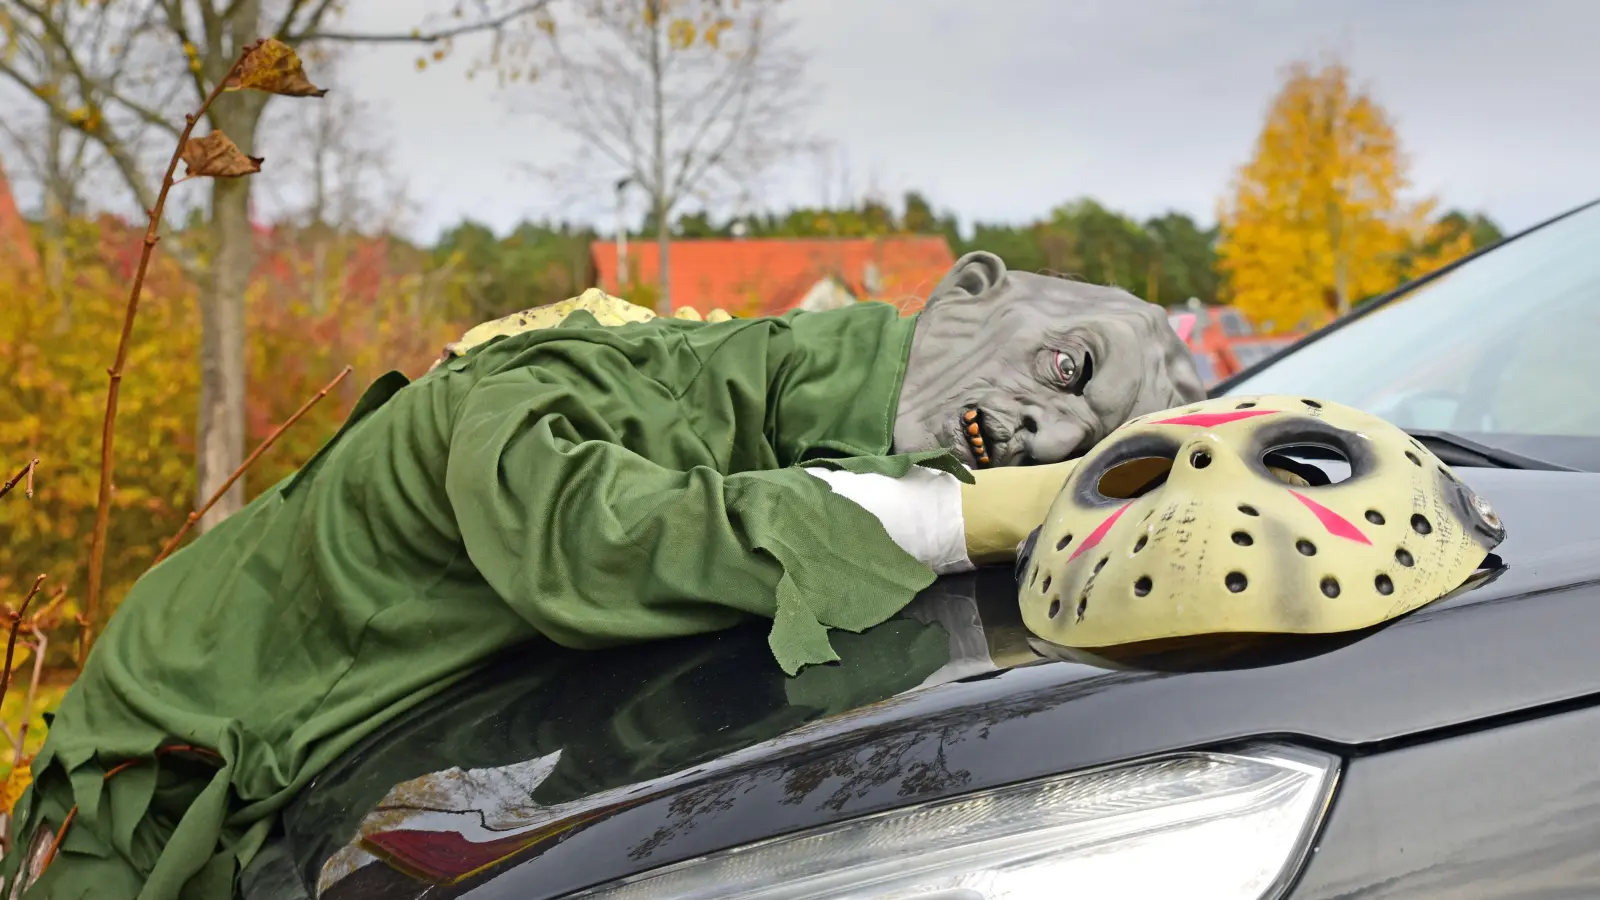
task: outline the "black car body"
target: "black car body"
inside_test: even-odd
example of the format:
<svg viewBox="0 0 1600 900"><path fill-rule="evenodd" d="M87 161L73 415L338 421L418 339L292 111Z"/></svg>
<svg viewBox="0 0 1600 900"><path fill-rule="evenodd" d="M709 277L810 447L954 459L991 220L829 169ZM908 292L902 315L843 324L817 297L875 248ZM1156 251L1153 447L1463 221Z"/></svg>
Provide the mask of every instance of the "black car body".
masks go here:
<svg viewBox="0 0 1600 900"><path fill-rule="evenodd" d="M1240 897L1600 897L1600 772L1588 752L1600 735L1600 480L1587 463L1600 437L1472 434L1433 429L1463 478L1495 506L1510 535L1482 572L1449 597L1367 632L1261 646L1215 661L1189 655L1117 663L1047 659L1033 651L1017 610L1011 572L997 569L942 579L896 620L862 634L836 637L842 662L787 679L772 663L762 625L610 653L582 654L542 647L514 653L391 725L325 772L286 812L283 831L246 875L245 898L556 898L643 876L781 854L781 839L889 816L1065 774L1101 772L1184 753L1231 753L1253 747L1289 747L1324 761L1327 781L1258 890ZM1172 856L1171 877L1199 883L1233 844L1204 857ZM659 878L620 896L748 896L748 892L691 891ZM778 893L771 896L902 897L864 885L849 892ZM973 900L1000 895L971 887L916 896ZM1074 884L1006 896L1072 896Z"/></svg>

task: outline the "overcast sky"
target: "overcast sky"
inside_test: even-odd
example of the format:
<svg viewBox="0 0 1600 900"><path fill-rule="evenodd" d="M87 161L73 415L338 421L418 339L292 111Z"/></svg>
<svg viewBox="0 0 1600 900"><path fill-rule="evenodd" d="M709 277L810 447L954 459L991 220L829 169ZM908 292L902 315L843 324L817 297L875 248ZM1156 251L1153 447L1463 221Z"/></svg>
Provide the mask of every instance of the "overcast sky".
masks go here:
<svg viewBox="0 0 1600 900"><path fill-rule="evenodd" d="M1233 169L1247 157L1283 65L1297 58L1338 51L1395 117L1419 189L1438 194L1450 205L1485 210L1510 229L1524 226L1600 194L1600 59L1593 46L1600 29L1600 1L1574 0L788 0L797 40L811 58L807 79L818 93L809 128L838 147L858 191L871 187L892 195L916 187L965 220L1024 220L1083 194L1141 216L1179 208L1208 222ZM469 215L500 229L526 217L580 213L519 168L559 160L566 144L536 117L508 115L505 101L481 82L466 82L458 65L417 74L414 48L363 49L342 78L351 94L373 101L394 136L393 166L406 174L419 204L414 223L420 237ZM345 23L352 28L407 30L438 5L437 0L355 0ZM816 166L795 166L770 192L772 205L821 200L823 178Z"/></svg>

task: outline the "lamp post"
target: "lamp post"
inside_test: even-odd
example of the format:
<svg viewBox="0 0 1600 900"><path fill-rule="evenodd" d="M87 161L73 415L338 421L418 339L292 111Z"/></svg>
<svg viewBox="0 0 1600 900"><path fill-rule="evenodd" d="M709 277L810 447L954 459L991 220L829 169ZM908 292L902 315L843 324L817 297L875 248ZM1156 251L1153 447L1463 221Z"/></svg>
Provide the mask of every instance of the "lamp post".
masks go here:
<svg viewBox="0 0 1600 900"><path fill-rule="evenodd" d="M620 295L629 279L627 252L627 240L625 210L625 191L633 182L632 177L625 177L615 182L616 218L616 239L618 262L618 277L617 291Z"/></svg>

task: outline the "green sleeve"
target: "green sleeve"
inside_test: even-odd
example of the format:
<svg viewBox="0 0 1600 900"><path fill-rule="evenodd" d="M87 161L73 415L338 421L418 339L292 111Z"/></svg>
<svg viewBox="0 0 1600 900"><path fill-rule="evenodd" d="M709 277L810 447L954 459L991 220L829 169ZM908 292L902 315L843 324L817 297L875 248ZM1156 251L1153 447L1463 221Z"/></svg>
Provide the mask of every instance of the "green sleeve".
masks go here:
<svg viewBox="0 0 1600 900"><path fill-rule="evenodd" d="M768 643L785 672L837 659L827 637L829 627L858 632L892 616L933 580L933 573L894 544L877 519L799 468L721 474L707 465L680 471L662 466L615 443L581 439L565 413L582 417L581 402L568 386L545 383L525 368L495 374L469 391L455 417L446 474L447 495L470 560L501 598L545 636L567 647L591 649L723 629L752 614L775 620Z"/></svg>

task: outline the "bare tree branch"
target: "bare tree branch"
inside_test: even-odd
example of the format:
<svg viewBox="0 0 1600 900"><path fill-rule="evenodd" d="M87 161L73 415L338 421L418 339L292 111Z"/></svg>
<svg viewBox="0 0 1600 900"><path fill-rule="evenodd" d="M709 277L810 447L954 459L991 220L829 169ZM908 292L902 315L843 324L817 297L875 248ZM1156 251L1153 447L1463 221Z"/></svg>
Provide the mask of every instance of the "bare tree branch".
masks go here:
<svg viewBox="0 0 1600 900"><path fill-rule="evenodd" d="M292 29L299 13L308 0L292 0L280 20L279 25L272 31L275 37L286 42L292 42ZM301 31L314 32L320 25L324 17L333 7L335 0L319 0L318 6L311 14ZM234 0L235 6L244 0Z"/></svg>
<svg viewBox="0 0 1600 900"><path fill-rule="evenodd" d="M302 41L328 41L358 43L418 43L429 44L461 36L498 30L518 19L545 9L550 5L551 0L533 0L498 16L455 27L426 32L419 29L408 33L358 33L323 31L303 33L294 35L291 42Z"/></svg>
<svg viewBox="0 0 1600 900"><path fill-rule="evenodd" d="M138 204L142 207L147 207L153 203L155 194L146 181L138 164L127 144L114 131L110 125L102 123L100 128L90 130L72 116L70 111L57 101L39 93L38 87L10 65L0 59L0 74L10 78L43 102L48 113L54 118L96 140L121 174Z"/></svg>
<svg viewBox="0 0 1600 900"><path fill-rule="evenodd" d="M795 55L781 44L782 32L770 18L770 3L746 2L742 12L707 3L702 9L717 17L730 12L738 45L674 47L652 57L653 29L638 26L649 0L620 0L587 4L587 17L550 38L551 64L556 77L545 85L543 111L582 143L584 151L613 163L653 197L652 206L670 216L691 196L716 192L713 183L736 183L766 167L797 141L786 141L784 134L795 130L796 111L803 105L796 94L803 67ZM666 138L659 153L651 144L650 132L664 128ZM657 81L664 99L658 115L653 94Z"/></svg>
<svg viewBox="0 0 1600 900"><path fill-rule="evenodd" d="M724 121L724 111L735 96L748 99L752 82L749 71L756 49L753 45L742 57L738 66L729 66L721 79L706 92L714 98L710 108L680 154L678 161L678 172L669 190L675 195L704 175L708 168L714 165L740 133L744 110L742 104L730 120ZM699 146L713 128L720 124L726 124L725 132L716 150L709 154L705 165L696 165L696 158Z"/></svg>
<svg viewBox="0 0 1600 900"><path fill-rule="evenodd" d="M201 45L194 41L183 7L182 0L162 0L162 7L168 27L178 39L181 46L197 48ZM204 97L206 90L206 82L199 67L191 67L189 79L197 95ZM211 46L211 42L207 42L207 52L213 56L220 54L219 48Z"/></svg>

